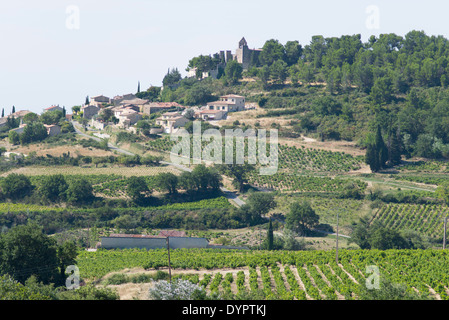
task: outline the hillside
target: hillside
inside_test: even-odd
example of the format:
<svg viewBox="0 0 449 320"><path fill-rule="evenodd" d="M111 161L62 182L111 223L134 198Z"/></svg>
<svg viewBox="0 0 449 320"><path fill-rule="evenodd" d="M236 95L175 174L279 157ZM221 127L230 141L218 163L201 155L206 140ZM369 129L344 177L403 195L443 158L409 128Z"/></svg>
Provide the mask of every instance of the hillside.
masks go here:
<svg viewBox="0 0 449 320"><path fill-rule="evenodd" d="M166 279L167 257L164 250L101 250L100 237L118 233L154 236L165 229L185 231L188 237L206 238L216 249L173 250L172 263L174 274L200 285L209 293L218 292L229 298L304 300L332 299L337 300L366 298L361 283L366 282L366 266L377 266L388 281L406 284L399 289L410 299L425 297L447 300L449 295L446 272L445 227L449 201L449 41L443 37L429 36L420 31L411 31L403 37L387 33L362 44L359 35L330 38L315 36L307 46L291 40L284 45L273 39L267 41L257 57L253 56L244 69L235 61L223 61L220 55L198 56L189 61L188 68L197 70L192 77L182 78L176 68L169 71L163 80L164 87L151 87L134 95L149 102L175 102L181 105L148 114L134 110L142 116L132 125L118 125L110 101L98 107L100 118L111 124L102 129L90 125L77 105L70 120L63 114L43 114L25 119L26 129L13 121L0 132L0 226L5 234L19 226L34 224L57 244L74 243L83 282L122 291L121 299L133 299L128 288L147 291L152 278ZM226 94L242 95L245 100L245 110L227 113L223 120L201 120L202 129L218 129L221 135L228 129L278 130L278 163L273 174L263 175L259 170L264 163L224 164L210 162L196 163L192 154L184 166L173 164L170 155L175 142L170 133L150 131L162 128L157 122L166 111L184 111L187 120L182 126L192 134L195 111ZM55 136L42 134L47 120L65 129ZM218 249L220 245L246 247L250 250L231 251ZM188 146L206 147L207 141L195 141L191 134ZM335 262L337 242L341 253L339 262ZM18 276L28 272L18 269Z"/></svg>

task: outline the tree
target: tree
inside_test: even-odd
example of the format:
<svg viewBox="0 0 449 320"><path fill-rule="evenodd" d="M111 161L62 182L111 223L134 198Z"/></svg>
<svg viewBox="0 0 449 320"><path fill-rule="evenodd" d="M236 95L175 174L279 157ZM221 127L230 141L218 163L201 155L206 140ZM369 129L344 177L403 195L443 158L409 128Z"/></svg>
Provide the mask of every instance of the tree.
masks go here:
<svg viewBox="0 0 449 320"><path fill-rule="evenodd" d="M12 278L10 275L5 274L0 276L0 295L3 300L16 300L14 301L25 300L29 301L32 300L37 300L41 301L44 300L50 300L51 298L50 296L44 295L34 290Z"/></svg>
<svg viewBox="0 0 449 320"><path fill-rule="evenodd" d="M20 142L20 135L15 131L9 131L8 134L8 140L10 144L15 145L19 144Z"/></svg>
<svg viewBox="0 0 449 320"><path fill-rule="evenodd" d="M254 225L260 223L263 219L262 217L268 213L271 209L275 208L276 204L274 197L271 193L266 193L252 192L248 197L246 204L240 207L239 212L240 217L242 222L246 223L250 225Z"/></svg>
<svg viewBox="0 0 449 320"><path fill-rule="evenodd" d="M140 201L144 198L146 194L150 191L146 182L145 178L140 176L133 176L128 179L128 183L126 191L128 196L135 202Z"/></svg>
<svg viewBox="0 0 449 320"><path fill-rule="evenodd" d="M254 166L250 164L244 163L246 164L231 164L218 166L219 170L224 174L233 178L233 183L232 181L233 186L237 188L239 192L243 192L248 181L247 173L253 170L254 170Z"/></svg>
<svg viewBox="0 0 449 320"><path fill-rule="evenodd" d="M72 108L72 112L73 114L77 114L81 109L81 106L73 106Z"/></svg>
<svg viewBox="0 0 449 320"><path fill-rule="evenodd" d="M280 60L284 60L285 56L285 51L284 47L279 41L274 39L269 39L271 40L266 41L259 56L259 60L262 66L263 65L271 66L275 61Z"/></svg>
<svg viewBox="0 0 449 320"><path fill-rule="evenodd" d="M286 79L287 75L287 64L282 60L277 60L271 65L270 70L271 79L273 79L274 83L281 84L283 84Z"/></svg>
<svg viewBox="0 0 449 320"><path fill-rule="evenodd" d="M289 213L287 213L286 218L286 228L296 232L302 235L307 235L308 232L319 223L319 217L307 201L301 202L294 202L291 204Z"/></svg>
<svg viewBox="0 0 449 320"><path fill-rule="evenodd" d="M266 88L267 90L269 82L270 78L270 67L266 65L263 66L263 67L259 69L258 74L258 76L265 90Z"/></svg>
<svg viewBox="0 0 449 320"><path fill-rule="evenodd" d="M63 174L57 174L55 175L51 175L45 176L40 179L40 183L38 189L39 194L45 199L49 200L53 202L58 201L65 200L66 193L68 186Z"/></svg>
<svg viewBox="0 0 449 320"><path fill-rule="evenodd" d="M167 74L165 75L162 82L164 87L165 87L176 84L180 81L181 81L182 77L180 73L177 68L175 68L171 70L169 68Z"/></svg>
<svg viewBox="0 0 449 320"><path fill-rule="evenodd" d="M34 123L27 124L24 128L23 132L20 135L20 140L21 144L25 144L33 142L40 141L44 140L48 135L47 130L43 124L39 122L32 122Z"/></svg>
<svg viewBox="0 0 449 320"><path fill-rule="evenodd" d="M156 178L156 182L159 187L160 188L167 191L169 194L173 194L177 193L177 190L179 181L178 176L170 172L166 172L168 173L162 173L158 174Z"/></svg>
<svg viewBox="0 0 449 320"><path fill-rule="evenodd" d="M68 266L77 264L76 263L76 259L78 254L78 252L77 248L74 242L71 242L67 241L57 247L57 257L59 262L60 278L60 284L64 284L64 282L66 278L65 271Z"/></svg>
<svg viewBox="0 0 449 320"><path fill-rule="evenodd" d="M402 140L400 135L399 126L396 131L391 134L389 141L388 151L389 157L389 162L393 165L397 165L401 163L402 145Z"/></svg>
<svg viewBox="0 0 449 320"><path fill-rule="evenodd" d="M16 280L23 283L32 275L36 276L37 280L46 283L54 282L58 275L58 269L57 248L56 241L44 234L40 228L36 225L21 225L10 229L7 233L2 235L0 239L1 256L0 269L2 274L9 274Z"/></svg>
<svg viewBox="0 0 449 320"><path fill-rule="evenodd" d="M222 178L219 173L215 169L206 167L205 165L200 164L193 169L189 177L184 176L183 178L185 183L187 183L186 187L187 187L191 190L196 189L197 191L206 192L209 188L213 191L217 191L222 183Z"/></svg>
<svg viewBox="0 0 449 320"><path fill-rule="evenodd" d="M409 246L405 239L397 231L381 226L377 226L370 229L369 235L369 239L368 239L371 249L385 250L390 249L409 249Z"/></svg>
<svg viewBox="0 0 449 320"><path fill-rule="evenodd" d="M369 140L367 144L367 150L365 156L365 161L370 167L370 168L374 173L385 167L385 165L388 159L388 149L385 144L382 137L381 130L380 126L378 124L376 135L374 141Z"/></svg>
<svg viewBox="0 0 449 320"><path fill-rule="evenodd" d="M4 108L2 108L1 118L2 116L2 119L5 115L4 112Z"/></svg>
<svg viewBox="0 0 449 320"><path fill-rule="evenodd" d="M11 173L5 178L1 182L1 187L4 195L9 198L15 200L22 198L32 193L33 187L29 178L23 174Z"/></svg>
<svg viewBox="0 0 449 320"><path fill-rule="evenodd" d="M350 241L359 245L361 249L376 249L380 250L397 249L411 249L412 241L408 241L398 232L388 228L379 223L369 224L368 220L364 218L360 218L360 221L354 226Z"/></svg>
<svg viewBox="0 0 449 320"><path fill-rule="evenodd" d="M273 246L274 244L273 242L274 240L273 230L272 221L270 217L269 224L267 234L268 250L273 250Z"/></svg>
<svg viewBox="0 0 449 320"><path fill-rule="evenodd" d="M77 205L85 203L88 203L94 199L92 184L86 179L84 178L80 178L70 181L66 193L67 202L71 204Z"/></svg>
<svg viewBox="0 0 449 320"><path fill-rule="evenodd" d="M242 78L242 74L243 70L242 65L235 60L233 60L227 63L225 68L224 73L225 76L223 78L225 83L229 85L233 85L237 84L240 79Z"/></svg>
<svg viewBox="0 0 449 320"><path fill-rule="evenodd" d="M358 223L354 224L353 229L351 235L350 242L354 242L355 243L362 249L369 249L370 247L369 240L368 242L369 234L368 235L369 222L367 218L361 217Z"/></svg>
<svg viewBox="0 0 449 320"><path fill-rule="evenodd" d="M44 113L40 116L40 121L45 124L47 125L58 124L61 120L65 118L64 113L64 111L56 110L52 111L48 111Z"/></svg>
<svg viewBox="0 0 449 320"><path fill-rule="evenodd" d="M22 119L23 123L25 123L27 124L35 122L39 120L39 115L35 114L37 113L29 112L31 113L27 113Z"/></svg>
<svg viewBox="0 0 449 320"><path fill-rule="evenodd" d="M297 63L302 54L302 47L299 43L298 41L287 41L285 45L285 61L289 67Z"/></svg>

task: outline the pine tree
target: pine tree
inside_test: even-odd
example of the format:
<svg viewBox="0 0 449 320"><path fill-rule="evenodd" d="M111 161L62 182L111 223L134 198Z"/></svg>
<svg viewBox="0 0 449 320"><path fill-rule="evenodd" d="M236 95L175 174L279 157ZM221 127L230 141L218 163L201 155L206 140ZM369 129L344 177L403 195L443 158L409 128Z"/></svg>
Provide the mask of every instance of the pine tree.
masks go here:
<svg viewBox="0 0 449 320"><path fill-rule="evenodd" d="M15 112L15 107L13 104L12 109L12 110L13 115L16 111Z"/></svg>
<svg viewBox="0 0 449 320"><path fill-rule="evenodd" d="M140 93L140 80L138 83L137 93Z"/></svg>
<svg viewBox="0 0 449 320"><path fill-rule="evenodd" d="M3 119L4 115L4 108L2 108L1 118L2 117Z"/></svg>

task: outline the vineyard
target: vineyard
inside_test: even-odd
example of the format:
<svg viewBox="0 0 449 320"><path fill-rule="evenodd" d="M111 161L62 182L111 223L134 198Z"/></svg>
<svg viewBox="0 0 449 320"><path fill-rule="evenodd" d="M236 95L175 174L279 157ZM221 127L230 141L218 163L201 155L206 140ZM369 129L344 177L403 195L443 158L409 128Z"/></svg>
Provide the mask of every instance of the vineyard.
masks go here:
<svg viewBox="0 0 449 320"><path fill-rule="evenodd" d="M262 292L264 299L302 300L343 299L357 299L360 288L372 274L366 271L368 266L374 266L379 269L381 277L385 277L394 283L405 284L410 292L418 292L438 299L449 300L449 253L441 250L388 250L384 251L374 250L339 250L339 263L335 263L335 251L257 251L206 249L179 249L171 251L170 257L174 275L183 277L206 288L210 292L215 291L222 294L237 294L246 290L250 292ZM82 278L86 280L99 280L109 273L121 271L126 268L142 268L155 271L167 267L168 255L166 250L147 250L129 249L127 250L99 250L95 252L80 252L77 263Z"/></svg>
<svg viewBox="0 0 449 320"><path fill-rule="evenodd" d="M251 171L248 175L248 179L251 184L257 187L279 190L285 191L304 192L342 192L349 181L348 179L325 177L321 177L307 176L281 172L271 175L261 175L256 171ZM366 183L356 179L351 179L350 181L356 184L361 191L364 191L366 187Z"/></svg>
<svg viewBox="0 0 449 320"><path fill-rule="evenodd" d="M347 172L360 169L364 161L363 157L359 156L355 157L349 154L341 152L330 151L310 148L290 146L279 144L278 153L279 169L291 172L300 172L304 174L311 173L338 173ZM176 142L172 141L167 137L158 139L147 142L146 147L150 150L167 152L171 151ZM224 156L226 149L226 143L232 143L223 139L222 151ZM203 141L200 147L204 149L210 142ZM247 156L248 146L247 140L245 140L245 156ZM191 140L191 150L193 150L193 143L197 142ZM269 156L269 147L267 147L267 156ZM235 152L235 143L233 149Z"/></svg>
<svg viewBox="0 0 449 320"><path fill-rule="evenodd" d="M372 221L376 221L380 222L387 227L395 230L408 229L417 231L420 233L433 238L441 238L443 234L443 218L448 215L448 207L440 204L427 205L419 204L400 204L390 203L382 206L376 213Z"/></svg>

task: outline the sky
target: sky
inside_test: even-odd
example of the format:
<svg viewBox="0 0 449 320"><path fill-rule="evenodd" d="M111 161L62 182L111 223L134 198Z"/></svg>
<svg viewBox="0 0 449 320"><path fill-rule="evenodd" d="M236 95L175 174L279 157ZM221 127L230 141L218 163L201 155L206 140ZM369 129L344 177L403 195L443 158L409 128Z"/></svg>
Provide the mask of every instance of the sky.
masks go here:
<svg viewBox="0 0 449 320"><path fill-rule="evenodd" d="M201 54L213 54L221 50L231 50L234 54L240 39L244 36L250 48L261 48L267 39L276 39L284 44L288 41L297 40L304 46L310 43L312 36L338 37L344 35L361 34L363 42L373 35L392 33L403 36L411 30L423 30L429 35L442 35L449 39L449 30L446 15L449 5L442 0L415 1L353 0L290 1L242 0L83 0L16 0L0 2L0 108L5 108L5 114L10 114L13 104L17 110L28 110L39 113L51 105L65 106L69 113L72 106L84 104L86 96L104 95L110 97L117 95L136 92L138 81L143 91L152 86L161 86L163 78L169 68L177 68L185 76L185 70L190 59Z"/></svg>

